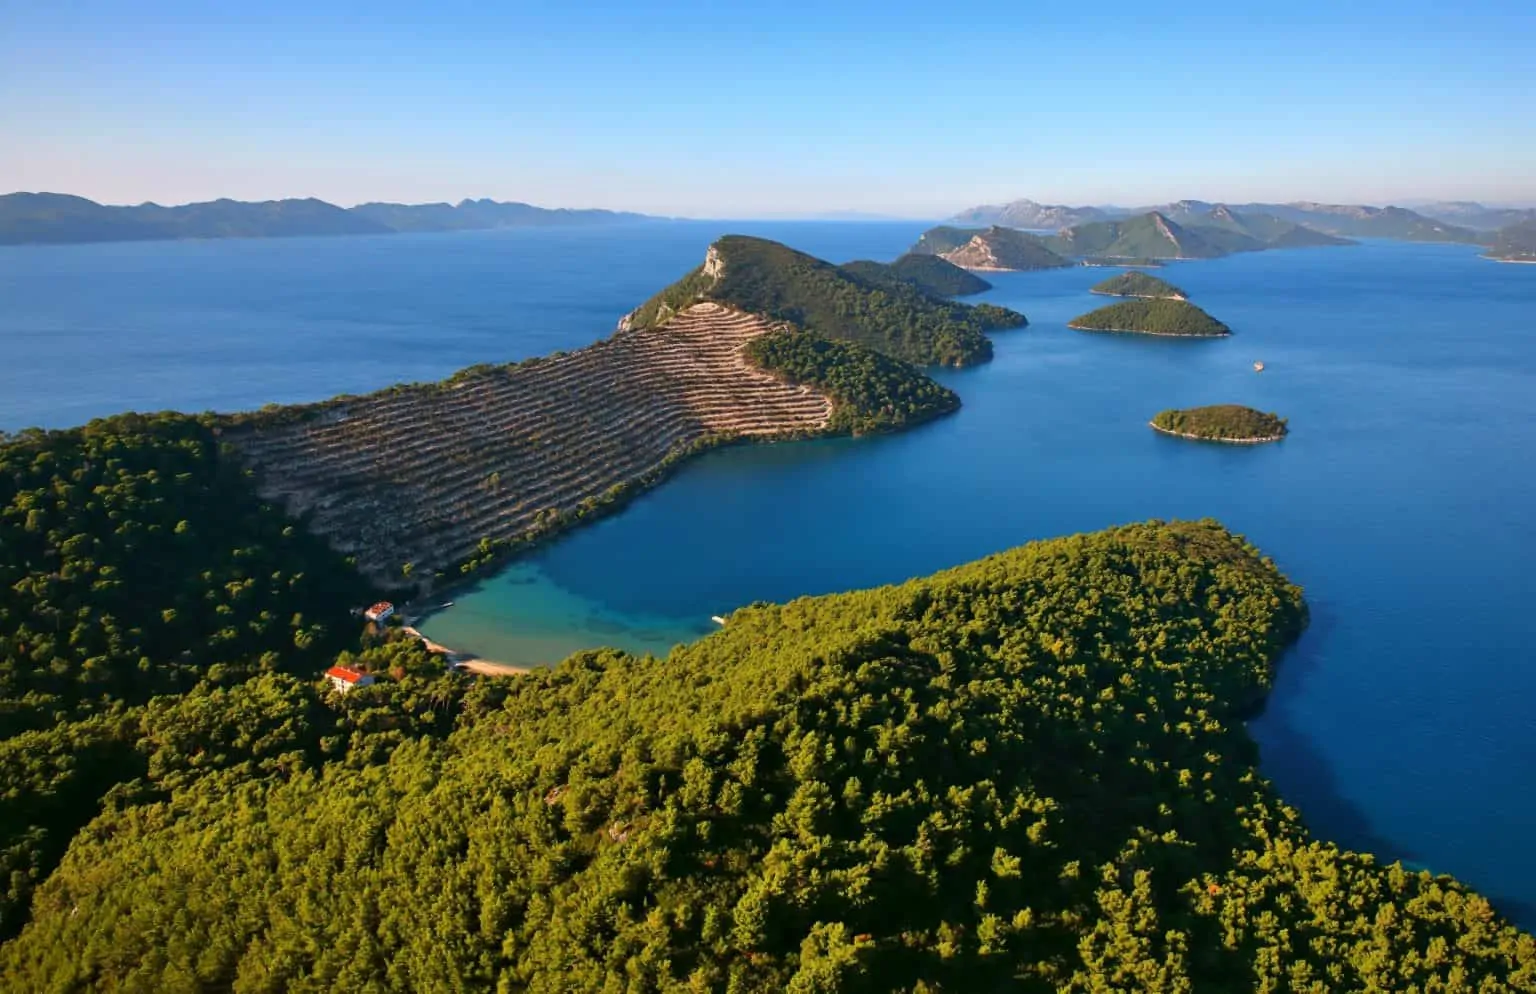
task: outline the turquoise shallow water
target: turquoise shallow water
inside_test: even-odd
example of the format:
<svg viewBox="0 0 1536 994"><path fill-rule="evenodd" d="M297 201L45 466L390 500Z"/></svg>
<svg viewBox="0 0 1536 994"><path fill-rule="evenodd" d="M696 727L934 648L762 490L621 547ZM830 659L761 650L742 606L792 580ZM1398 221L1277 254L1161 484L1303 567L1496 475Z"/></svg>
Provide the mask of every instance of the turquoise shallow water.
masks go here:
<svg viewBox="0 0 1536 994"><path fill-rule="evenodd" d="M1355 248L1279 252L1171 266L1164 273L1238 333L1225 341L1186 342L1071 333L1064 322L1102 301L1085 292L1106 270L997 275L987 299L1025 310L1033 327L999 335L993 364L939 374L966 402L960 414L903 436L726 449L695 460L658 490L468 592L425 626L439 640L507 660L546 661L599 642L656 652L712 628L709 618L743 604L901 580L1029 540L1144 518L1214 516L1253 539L1308 591L1314 624L1283 664L1269 708L1252 726L1267 772L1322 836L1462 876L1530 927L1536 919L1536 658L1536 514L1536 267L1492 265L1466 247L1374 243ZM699 261L710 238L728 229L764 234L831 258L892 257L914 238L916 224L698 224L587 231L0 250L0 335L9 361L0 368L0 427L71 422L126 406L234 407L328 395L583 344L605 335L622 312ZM1161 407L1240 402L1290 416L1293 435L1276 446L1212 447L1156 435L1145 423Z"/></svg>

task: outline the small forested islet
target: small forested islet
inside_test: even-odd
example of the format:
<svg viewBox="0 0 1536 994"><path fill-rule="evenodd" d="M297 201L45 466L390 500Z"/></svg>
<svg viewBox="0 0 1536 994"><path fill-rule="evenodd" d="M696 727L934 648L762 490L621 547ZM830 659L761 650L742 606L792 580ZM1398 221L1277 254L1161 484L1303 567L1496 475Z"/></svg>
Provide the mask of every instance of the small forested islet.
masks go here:
<svg viewBox="0 0 1536 994"><path fill-rule="evenodd" d="M1184 290L1155 276L1133 271L1120 274L1100 282L1089 289L1092 294L1149 299L1162 299L1185 300L1189 296Z"/></svg>
<svg viewBox="0 0 1536 994"><path fill-rule="evenodd" d="M1137 299L1108 305L1078 317L1067 324L1069 328L1085 331L1122 332L1173 337L1222 337L1231 334L1231 329L1198 307L1183 300L1163 299Z"/></svg>
<svg viewBox="0 0 1536 994"><path fill-rule="evenodd" d="M1262 412L1242 405L1224 404L1185 409L1167 409L1155 415L1150 423L1153 428L1166 433L1199 440L1242 443L1277 441L1289 433L1287 420L1273 413Z"/></svg>

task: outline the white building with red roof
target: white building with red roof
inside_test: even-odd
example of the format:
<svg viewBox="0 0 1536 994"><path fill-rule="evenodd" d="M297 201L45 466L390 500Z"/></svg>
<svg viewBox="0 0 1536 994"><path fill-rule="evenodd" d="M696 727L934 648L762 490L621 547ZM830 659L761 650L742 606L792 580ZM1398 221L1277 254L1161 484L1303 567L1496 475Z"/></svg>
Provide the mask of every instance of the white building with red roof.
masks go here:
<svg viewBox="0 0 1536 994"><path fill-rule="evenodd" d="M326 677L337 691L341 693L346 693L355 688L372 685L375 681L375 677L371 674L346 666L337 665L330 668L324 673Z"/></svg>
<svg viewBox="0 0 1536 994"><path fill-rule="evenodd" d="M364 611L364 617L369 621L382 624L395 614L395 609L392 603L385 601L379 601Z"/></svg>

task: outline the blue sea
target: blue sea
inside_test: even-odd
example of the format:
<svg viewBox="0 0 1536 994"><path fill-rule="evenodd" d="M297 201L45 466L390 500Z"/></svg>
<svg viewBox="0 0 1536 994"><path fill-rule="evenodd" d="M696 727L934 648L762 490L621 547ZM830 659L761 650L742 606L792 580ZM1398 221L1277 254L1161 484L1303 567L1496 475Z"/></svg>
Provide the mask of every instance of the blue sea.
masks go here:
<svg viewBox="0 0 1536 994"><path fill-rule="evenodd" d="M1529 928L1536 920L1536 504L1536 266L1493 265L1469 247L1376 242L1357 247L1264 253L1170 266L1161 272L1237 332L1230 340L1176 341L1069 332L1064 323L1101 302L1085 290L1110 270L995 275L986 299L1026 311L1032 327L998 334L991 365L937 374L964 398L960 414L901 436L725 449L702 457L619 515L586 528L466 592L425 626L440 641L505 661L550 662L577 648L606 643L655 653L712 628L709 618L743 604L902 580L1034 539L1154 517L1216 517L1251 538L1307 590L1313 625L1284 661L1267 711L1252 723L1267 773L1321 836L1467 880ZM608 335L619 315L699 262L709 241L726 230L763 235L833 260L894 257L917 236L921 224L678 222L596 229L0 249L0 428L68 425L125 408L238 409L440 377L462 366L578 347ZM1274 446L1217 447L1158 436L1145 423L1162 407L1238 402L1289 416L1293 434Z"/></svg>

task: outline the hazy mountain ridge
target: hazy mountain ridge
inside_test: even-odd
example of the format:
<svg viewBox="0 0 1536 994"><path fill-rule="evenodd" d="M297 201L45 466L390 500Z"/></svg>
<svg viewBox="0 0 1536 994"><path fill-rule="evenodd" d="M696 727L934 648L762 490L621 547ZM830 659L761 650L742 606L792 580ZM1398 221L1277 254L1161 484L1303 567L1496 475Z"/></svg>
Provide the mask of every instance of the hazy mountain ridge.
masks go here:
<svg viewBox="0 0 1536 994"><path fill-rule="evenodd" d="M1188 199L1150 207L1138 208L1043 206L1024 199L1003 206L983 205L960 212L952 220L977 222L983 220L1014 227L1044 227L1045 213L1029 214L1024 206L1013 216L1021 220L996 219L1014 205L1026 205L1068 217L1075 212L1092 219L1085 223L1112 222L1156 212L1181 223L1225 211L1250 219L1257 214L1337 238L1372 237L1405 240L1483 243L1488 236L1473 227L1498 228L1500 218L1505 224L1536 215L1536 211L1489 211L1485 217L1472 211L1482 206L1471 202L1453 206L1465 210L1478 224L1463 224L1396 206L1341 205L1311 202L1225 204ZM1275 232L1259 240L1272 243L1270 247L1296 247L1338 243L1314 240L1293 231ZM1080 227L1074 223L1063 227Z"/></svg>
<svg viewBox="0 0 1536 994"><path fill-rule="evenodd" d="M603 210L546 209L522 203L467 199L456 205L368 203L347 209L313 198L252 202L225 199L167 207L152 203L129 206L104 205L78 196L50 193L13 193L0 196L0 244L63 243L210 238L249 238L470 230L530 226L559 226L644 220L647 215Z"/></svg>
<svg viewBox="0 0 1536 994"><path fill-rule="evenodd" d="M960 223L999 225L1010 227L1054 230L1107 219L1112 215L1096 207L1076 207L1042 204L1024 198L998 205L981 205L956 214L951 220Z"/></svg>

